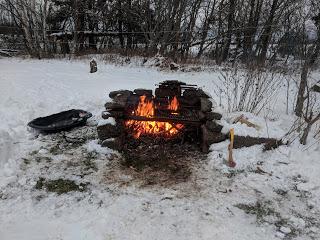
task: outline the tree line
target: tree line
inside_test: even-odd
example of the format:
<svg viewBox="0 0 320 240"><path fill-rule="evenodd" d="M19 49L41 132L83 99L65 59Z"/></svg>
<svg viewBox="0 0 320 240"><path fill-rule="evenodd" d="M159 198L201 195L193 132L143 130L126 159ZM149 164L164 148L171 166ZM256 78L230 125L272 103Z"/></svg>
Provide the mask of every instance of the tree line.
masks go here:
<svg viewBox="0 0 320 240"><path fill-rule="evenodd" d="M256 61L263 64L266 60L274 61L278 59L303 58L306 54L306 49L317 42L316 34L320 32L320 4L318 0L0 0L0 34L20 34L25 48L32 56L41 57L58 53L79 53L87 51L100 51L114 49L124 52L139 52L146 55L159 54L181 60L186 60L191 57L198 58L205 56L214 60L218 63L239 60L245 62Z"/></svg>

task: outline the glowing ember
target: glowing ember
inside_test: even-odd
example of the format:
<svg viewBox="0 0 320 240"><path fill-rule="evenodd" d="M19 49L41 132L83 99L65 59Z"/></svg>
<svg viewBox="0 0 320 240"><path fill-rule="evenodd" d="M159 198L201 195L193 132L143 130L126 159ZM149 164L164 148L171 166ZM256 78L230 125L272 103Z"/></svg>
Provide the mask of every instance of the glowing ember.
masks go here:
<svg viewBox="0 0 320 240"><path fill-rule="evenodd" d="M185 126L182 124L173 124L168 122L152 121L125 120L125 126L131 129L134 137L139 138L143 134L156 135L160 135L164 137L170 137L174 136L179 133L179 131ZM136 110L131 114L134 116L138 116L150 118L154 117L155 110L155 106L152 100L150 101L146 99L146 96L141 96L139 103ZM177 111L179 107L178 99L175 96L169 103L168 110ZM172 112L172 114L179 114L175 112Z"/></svg>

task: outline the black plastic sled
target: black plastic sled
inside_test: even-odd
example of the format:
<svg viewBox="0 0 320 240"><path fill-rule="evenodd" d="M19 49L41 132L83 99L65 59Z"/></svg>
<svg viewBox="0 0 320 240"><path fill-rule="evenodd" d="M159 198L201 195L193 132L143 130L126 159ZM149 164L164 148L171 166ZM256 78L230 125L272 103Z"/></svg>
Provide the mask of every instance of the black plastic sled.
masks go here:
<svg viewBox="0 0 320 240"><path fill-rule="evenodd" d="M70 130L75 127L82 126L86 124L87 119L88 119L93 116L92 115L91 113L83 110L72 109L72 110L65 111L48 116L44 117L40 117L35 119L28 123L28 126L37 130L41 132L50 133L55 133L57 132Z"/></svg>

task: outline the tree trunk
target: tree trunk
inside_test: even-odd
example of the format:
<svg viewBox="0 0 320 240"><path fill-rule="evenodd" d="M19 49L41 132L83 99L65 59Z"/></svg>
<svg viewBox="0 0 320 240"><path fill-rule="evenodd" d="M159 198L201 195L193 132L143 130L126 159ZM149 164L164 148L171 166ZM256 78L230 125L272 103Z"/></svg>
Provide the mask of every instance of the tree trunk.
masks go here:
<svg viewBox="0 0 320 240"><path fill-rule="evenodd" d="M200 58L203 53L204 49L204 44L207 37L210 24L211 23L213 22L214 10L215 10L216 0L214 0L212 6L210 13L206 18L202 28L201 40L199 48L199 51L197 55L197 58ZM210 2L208 7L209 8L210 8ZM209 11L209 9L207 10Z"/></svg>
<svg viewBox="0 0 320 240"><path fill-rule="evenodd" d="M268 19L266 22L264 30L262 33L261 40L261 51L259 55L259 62L262 64L264 64L266 58L267 52L271 38L272 30L272 25L274 22L275 13L277 9L279 0L273 0L271 8Z"/></svg>
<svg viewBox="0 0 320 240"><path fill-rule="evenodd" d="M227 60L230 48L231 42L232 39L231 39L233 31L232 28L233 28L234 16L235 14L236 0L230 0L229 3L228 23L228 28L226 36L226 38L222 53L222 57L221 61L223 62Z"/></svg>

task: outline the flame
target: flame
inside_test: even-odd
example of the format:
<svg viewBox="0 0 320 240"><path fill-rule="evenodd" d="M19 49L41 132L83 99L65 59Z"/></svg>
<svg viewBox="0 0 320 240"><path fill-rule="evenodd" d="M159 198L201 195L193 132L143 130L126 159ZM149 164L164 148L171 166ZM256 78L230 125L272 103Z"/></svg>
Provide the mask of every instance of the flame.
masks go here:
<svg viewBox="0 0 320 240"><path fill-rule="evenodd" d="M177 111L179 107L179 104L178 100L176 96L174 96L173 100L170 102L169 103L168 109L170 110Z"/></svg>
<svg viewBox="0 0 320 240"><path fill-rule="evenodd" d="M158 135L166 137L170 137L174 136L179 133L179 131L185 126L182 124L172 124L168 122L152 121L126 120L125 122L125 126L132 129L132 133L134 138L138 138L144 134L154 135ZM151 118L155 116L155 106L152 100L149 101L145 96L140 96L140 100L136 110L133 111L132 116L140 116L144 117ZM170 102L169 100L168 110L177 111L179 107L178 99L175 96ZM177 114L179 113L173 112L171 114Z"/></svg>

